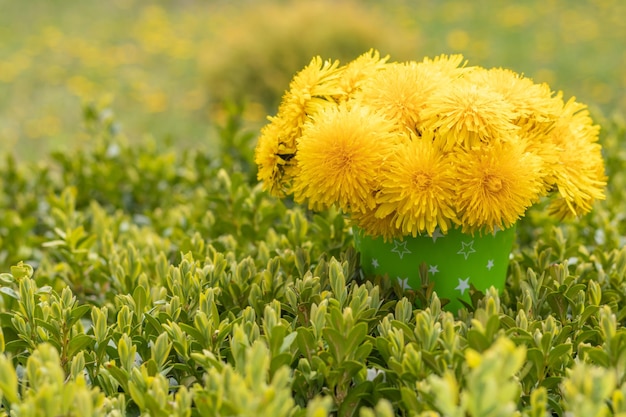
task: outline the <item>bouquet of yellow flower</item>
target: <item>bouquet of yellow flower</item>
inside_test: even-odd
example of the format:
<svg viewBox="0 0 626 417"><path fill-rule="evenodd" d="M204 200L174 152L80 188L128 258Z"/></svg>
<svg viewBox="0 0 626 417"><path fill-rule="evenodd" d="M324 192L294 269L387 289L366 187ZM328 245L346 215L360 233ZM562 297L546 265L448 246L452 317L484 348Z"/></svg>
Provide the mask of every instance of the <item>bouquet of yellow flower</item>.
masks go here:
<svg viewBox="0 0 626 417"><path fill-rule="evenodd" d="M280 196L293 195L295 201L316 210L337 206L369 235L388 239L434 233L437 228L444 234L453 227L465 233L488 232L509 228L533 205L545 197L551 197L550 212L561 217L589 212L595 199L603 199L606 180L598 137L599 127L594 124L585 106L572 99L565 101L563 95L507 69L468 66L461 55L442 56L417 62L392 62L372 50L343 66L317 57L294 77L277 113L261 131L255 155L259 178L269 192Z"/></svg>

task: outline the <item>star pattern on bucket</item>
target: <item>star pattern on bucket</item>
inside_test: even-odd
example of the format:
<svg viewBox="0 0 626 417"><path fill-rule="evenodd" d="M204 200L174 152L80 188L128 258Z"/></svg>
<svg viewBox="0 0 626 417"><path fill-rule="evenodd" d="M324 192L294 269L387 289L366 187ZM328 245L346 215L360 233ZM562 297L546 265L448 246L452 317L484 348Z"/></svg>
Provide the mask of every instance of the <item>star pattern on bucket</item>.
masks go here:
<svg viewBox="0 0 626 417"><path fill-rule="evenodd" d="M371 248L362 259L364 270L371 274L387 276L403 290L414 289L419 291L422 280L421 274L426 273L440 298L449 300L451 304L460 305L459 299L468 302L471 287L484 292L495 282L497 289L506 271L507 262L501 249L503 239L511 237L510 230L496 230L496 236L489 233L478 236L451 234L440 235L441 231L436 231L431 235L421 235L415 240L409 238L388 240L382 245Z"/></svg>
<svg viewBox="0 0 626 417"><path fill-rule="evenodd" d="M407 277L403 278L399 277L397 277L397 279L401 286L403 290L406 290L411 288L411 287L408 282L409 278Z"/></svg>
<svg viewBox="0 0 626 417"><path fill-rule="evenodd" d="M465 291L469 289L469 283L470 277L468 277L464 279L458 278L458 284L456 288L455 289L461 292L461 295L463 295Z"/></svg>
<svg viewBox="0 0 626 417"><path fill-rule="evenodd" d="M436 227L431 237L433 241L435 244L438 238L443 238L444 236L438 227Z"/></svg>
<svg viewBox="0 0 626 417"><path fill-rule="evenodd" d="M402 259L405 254L410 254L411 252L407 247L407 241L402 241L402 242L395 240L394 241L394 248L390 251L396 253L399 255L400 259Z"/></svg>
<svg viewBox="0 0 626 417"><path fill-rule="evenodd" d="M462 255L465 257L466 261L471 253L475 253L476 251L473 247L474 242L473 240L469 242L460 242L462 243L462 247L461 248L457 253Z"/></svg>

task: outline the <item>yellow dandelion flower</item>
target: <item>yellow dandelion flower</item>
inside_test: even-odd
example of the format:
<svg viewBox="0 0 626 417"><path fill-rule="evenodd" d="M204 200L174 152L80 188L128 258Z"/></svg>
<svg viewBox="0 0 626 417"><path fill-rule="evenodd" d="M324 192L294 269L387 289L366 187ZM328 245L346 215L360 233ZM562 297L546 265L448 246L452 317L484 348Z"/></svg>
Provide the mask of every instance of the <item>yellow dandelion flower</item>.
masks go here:
<svg viewBox="0 0 626 417"><path fill-rule="evenodd" d="M558 162L552 166L552 173L560 198L555 201L551 208L551 212L561 217L584 214L590 211L595 200L605 199L604 190L606 183L606 178L601 150L601 146L598 144L599 126L594 125L585 106L571 99L564 106L562 114L551 133L550 138L558 150Z"/></svg>
<svg viewBox="0 0 626 417"><path fill-rule="evenodd" d="M396 227L396 222L397 214L394 212L382 217L376 215L378 207L373 207L375 208L365 210L364 212L357 212L351 213L351 219L353 223L364 231L366 235L377 237L382 237L385 242L390 241L395 238L402 238L403 236L402 231Z"/></svg>
<svg viewBox="0 0 626 417"><path fill-rule="evenodd" d="M512 123L518 115L515 111L513 105L505 100L502 95L483 85L478 85L462 78L445 86L441 86L430 97L426 106L421 114L422 124L425 129L437 130L437 139L444 150L450 150L458 144L469 147L509 137L518 128Z"/></svg>
<svg viewBox="0 0 626 417"><path fill-rule="evenodd" d="M542 161L544 174L542 178L543 186L542 195L548 195L555 186L556 181L556 177L554 173L554 168L559 162L559 148L553 139L554 129L557 122L562 112L564 104L562 98L562 94L560 92L550 99L551 103L538 112L527 117L520 117L516 123L520 128L517 133L520 140L524 145L525 150L540 157ZM553 106L559 110L552 109Z"/></svg>
<svg viewBox="0 0 626 417"><path fill-rule="evenodd" d="M294 136L286 127L279 118L273 118L272 122L262 128L255 151L255 162L258 168L257 177L259 181L262 181L264 189L274 195L281 197L289 193L290 183L293 176L294 167L293 158L296 152Z"/></svg>
<svg viewBox="0 0 626 417"><path fill-rule="evenodd" d="M389 58L389 56L381 58L379 52L372 49L341 68L341 76L337 82L342 93L338 98L339 101L344 101L352 99L363 83L368 80L381 69L385 68L386 62Z"/></svg>
<svg viewBox="0 0 626 417"><path fill-rule="evenodd" d="M258 168L257 177L259 181L263 181L264 185L264 188L270 191L277 186L279 182L278 178L280 175L279 171L280 171L281 160L278 156L278 142L269 131L269 124L262 129L255 151L255 162Z"/></svg>
<svg viewBox="0 0 626 417"><path fill-rule="evenodd" d="M374 206L374 193L378 185L378 173L400 139L393 131L392 123L380 115L371 111L366 107L353 106L349 108L345 105L319 112L306 127L298 143L298 151L295 159L298 166L298 175L294 180L293 188L295 200L299 203L307 199L311 208L321 208L336 205L345 212L354 212L363 211Z"/></svg>
<svg viewBox="0 0 626 417"><path fill-rule="evenodd" d="M335 81L339 78L338 62L322 61L321 57L315 57L307 66L294 76L289 89L284 95L277 116L268 118L270 123L262 128L255 153L255 161L258 166L258 179L262 181L266 190L275 195L282 196L289 193L291 179L295 166L293 159L296 153L296 141L301 136L303 127L310 115L314 114L324 108L337 105L330 97L339 91Z"/></svg>
<svg viewBox="0 0 626 417"><path fill-rule="evenodd" d="M465 232L492 232L512 226L538 199L552 194L556 198L548 210L561 217L589 212L595 200L603 199L607 179L598 139L599 127L594 125L585 107L574 100L564 102L562 93L555 93L548 87L507 69L467 67L461 55L441 56L420 62L390 63L375 50L371 50L344 66L317 57L293 78L275 116L261 131L255 153L259 179L267 191L280 196L292 194L297 203L306 203L313 209L339 208L369 235L388 239L435 233L436 227L445 233L455 225Z"/></svg>
<svg viewBox="0 0 626 417"><path fill-rule="evenodd" d="M422 62L417 63L418 70L426 74L430 79L456 79L472 69L472 67L466 67L466 62L461 54L446 55L442 54L442 55L432 58L425 57Z"/></svg>
<svg viewBox="0 0 626 417"><path fill-rule="evenodd" d="M575 98L572 98L563 104L562 100L562 109L557 120L554 131L553 140L559 145L569 140L589 142L597 142L599 138L600 127L593 122L586 105L576 102ZM564 132L572 133L570 135Z"/></svg>
<svg viewBox="0 0 626 417"><path fill-rule="evenodd" d="M377 195L377 216L384 217L396 211L395 225L405 235L415 235L427 232L430 236L438 225L444 234L450 228L451 222L456 220L454 208L454 185L456 181L450 162L444 154L432 145L432 139L429 137L415 138L411 141L402 144L389 161L387 168L382 174L381 189Z"/></svg>
<svg viewBox="0 0 626 417"><path fill-rule="evenodd" d="M456 210L464 231L474 232L478 230L492 232L497 228L503 229L512 226L539 197L541 189L542 164L539 157L523 150L523 145L515 141L511 142L497 142L478 148L460 150L453 154L456 170Z"/></svg>
<svg viewBox="0 0 626 417"><path fill-rule="evenodd" d="M539 171L542 174L540 179L541 185L540 195L544 196L550 194L553 189L556 181L556 177L553 173L553 167L558 163L559 157L559 151L556 145L550 141L549 133L540 128L538 132L526 129L520 130L519 134L516 139L522 147L524 151L536 156L541 166Z"/></svg>
<svg viewBox="0 0 626 417"><path fill-rule="evenodd" d="M325 108L335 105L332 96L339 94L340 90L337 84L337 80L340 75L339 62L323 61L320 56L313 58L308 65L295 75L290 84L289 89L284 95L279 107L277 116L288 124L295 137L298 137L304 124L309 116Z"/></svg>
<svg viewBox="0 0 626 417"><path fill-rule="evenodd" d="M421 71L415 63L392 63L386 65L384 69L375 73L363 84L361 92L355 95L355 99L383 112L391 119L397 121L399 127L408 129L415 132L419 123L419 115L425 105L427 99L438 87L438 81L441 77L432 77L430 73Z"/></svg>
<svg viewBox="0 0 626 417"><path fill-rule="evenodd" d="M467 80L478 85L484 85L502 96L505 101L512 104L513 110L519 116L515 123L518 127L527 124L532 124L532 129L537 132L537 123L545 123L549 127L559 115L562 107L561 97L555 97L553 92L547 84L536 84L530 79L508 69L498 68L488 69L478 68L467 74Z"/></svg>

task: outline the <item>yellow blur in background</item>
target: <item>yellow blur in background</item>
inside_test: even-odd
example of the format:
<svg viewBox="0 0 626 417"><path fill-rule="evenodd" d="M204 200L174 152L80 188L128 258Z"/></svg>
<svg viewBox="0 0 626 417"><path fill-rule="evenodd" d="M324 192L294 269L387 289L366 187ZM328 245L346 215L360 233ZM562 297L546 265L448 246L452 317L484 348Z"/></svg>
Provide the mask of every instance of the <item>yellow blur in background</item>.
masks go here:
<svg viewBox="0 0 626 417"><path fill-rule="evenodd" d="M496 0L467 0L307 1L212 1L148 2L136 0L114 0L107 2L32 0L25 2L0 0L0 141L3 150L24 159L38 159L51 150L62 150L90 142L82 122L83 107L90 103L111 109L125 134L132 139L151 135L158 141L167 139L183 146L211 146L216 126L224 122L226 103L243 105L246 124L253 133L275 109L293 74L309 62L314 55L346 62L374 47L393 61L416 60L445 53L461 53L472 65L509 68L586 103L595 114L626 113L626 21L626 2L619 0L526 0L511 2Z"/></svg>

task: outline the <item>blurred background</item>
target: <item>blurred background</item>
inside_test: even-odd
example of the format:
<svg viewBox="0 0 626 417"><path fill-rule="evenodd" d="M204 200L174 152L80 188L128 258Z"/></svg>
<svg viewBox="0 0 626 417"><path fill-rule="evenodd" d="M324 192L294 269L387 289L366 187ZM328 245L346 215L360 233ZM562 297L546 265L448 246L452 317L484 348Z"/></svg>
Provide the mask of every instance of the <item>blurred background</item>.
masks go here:
<svg viewBox="0 0 626 417"><path fill-rule="evenodd" d="M99 117L115 117L116 125L129 139L151 137L158 143L203 147L219 155L216 133L235 112L247 130L254 134L275 109L292 76L316 55L344 63L374 47L393 61L416 60L441 54L462 53L471 65L506 67L530 77L588 105L598 118L626 113L626 0L482 0L286 1L206 1L192 0L152 2L133 0L87 1L51 0L0 0L0 140L2 151L14 153L18 159L37 160L52 150L63 150L89 144L90 137L83 123L85 108L100 109Z"/></svg>

